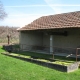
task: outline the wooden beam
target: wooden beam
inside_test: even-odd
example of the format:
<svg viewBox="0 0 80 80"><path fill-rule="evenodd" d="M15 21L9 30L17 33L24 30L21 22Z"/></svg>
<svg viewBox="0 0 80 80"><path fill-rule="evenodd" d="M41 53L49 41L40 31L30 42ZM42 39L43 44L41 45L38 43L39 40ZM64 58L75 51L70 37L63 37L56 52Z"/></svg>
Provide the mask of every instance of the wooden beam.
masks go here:
<svg viewBox="0 0 80 80"><path fill-rule="evenodd" d="M66 31L62 32L48 32L49 35L58 35L67 36L68 34L68 32Z"/></svg>

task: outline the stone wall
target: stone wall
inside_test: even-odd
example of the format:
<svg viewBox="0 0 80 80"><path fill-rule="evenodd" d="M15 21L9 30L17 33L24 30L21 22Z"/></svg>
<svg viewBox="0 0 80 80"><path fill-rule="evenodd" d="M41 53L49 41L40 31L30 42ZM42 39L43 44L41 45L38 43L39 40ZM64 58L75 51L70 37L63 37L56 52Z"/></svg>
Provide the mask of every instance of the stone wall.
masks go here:
<svg viewBox="0 0 80 80"><path fill-rule="evenodd" d="M79 67L79 63L77 62L71 64L67 66L58 64L55 64L50 62L46 62L34 59L35 58L26 58L19 56L14 56L10 54L8 54L2 53L5 55L16 58L27 61L33 63L43 66L50 68L55 69L59 71L66 72L71 72L77 70Z"/></svg>

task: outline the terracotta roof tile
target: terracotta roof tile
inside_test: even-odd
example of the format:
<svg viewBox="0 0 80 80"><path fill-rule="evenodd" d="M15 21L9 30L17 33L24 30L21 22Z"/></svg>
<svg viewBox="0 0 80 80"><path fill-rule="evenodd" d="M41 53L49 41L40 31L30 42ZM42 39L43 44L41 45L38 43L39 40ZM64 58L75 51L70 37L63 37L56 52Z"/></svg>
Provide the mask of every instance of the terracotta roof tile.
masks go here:
<svg viewBox="0 0 80 80"><path fill-rule="evenodd" d="M47 16L44 16L39 18L35 20L31 23L27 25L24 27L17 29L20 30L33 30L46 29L50 29L63 28L69 28L73 27L71 28L79 27L80 29L80 11L76 11L78 12L74 12L59 14Z"/></svg>

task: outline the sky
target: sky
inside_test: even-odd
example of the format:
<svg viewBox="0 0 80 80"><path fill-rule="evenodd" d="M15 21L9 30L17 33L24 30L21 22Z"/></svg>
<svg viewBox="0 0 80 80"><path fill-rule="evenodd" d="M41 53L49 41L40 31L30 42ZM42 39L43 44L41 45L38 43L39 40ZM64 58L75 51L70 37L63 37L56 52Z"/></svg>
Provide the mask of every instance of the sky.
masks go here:
<svg viewBox="0 0 80 80"><path fill-rule="evenodd" d="M5 19L0 21L0 26L9 26L18 27L22 27L30 23L36 19L40 17L45 16L57 14L70 12L79 11L80 11L80 0L0 0L2 3L4 7L5 11L8 15Z"/></svg>

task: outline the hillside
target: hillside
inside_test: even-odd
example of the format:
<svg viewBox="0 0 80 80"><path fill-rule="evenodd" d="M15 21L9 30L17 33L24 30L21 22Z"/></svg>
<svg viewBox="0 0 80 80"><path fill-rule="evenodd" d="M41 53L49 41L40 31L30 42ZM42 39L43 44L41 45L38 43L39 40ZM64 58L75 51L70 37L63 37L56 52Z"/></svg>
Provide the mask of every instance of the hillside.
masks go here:
<svg viewBox="0 0 80 80"><path fill-rule="evenodd" d="M5 26L0 26L0 43L7 43L7 35L10 34L10 43L18 43L19 41L19 32L15 29L17 29L17 27L13 27Z"/></svg>

